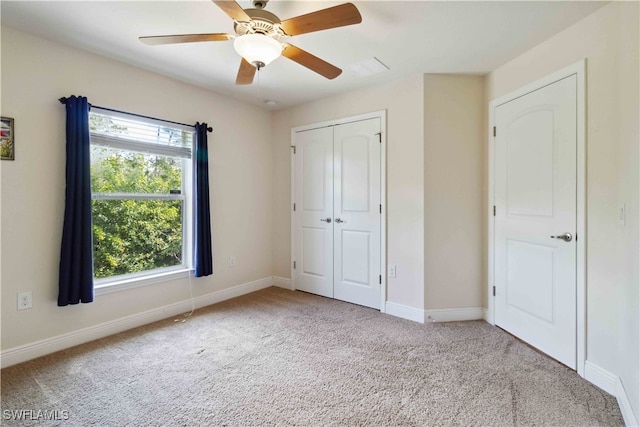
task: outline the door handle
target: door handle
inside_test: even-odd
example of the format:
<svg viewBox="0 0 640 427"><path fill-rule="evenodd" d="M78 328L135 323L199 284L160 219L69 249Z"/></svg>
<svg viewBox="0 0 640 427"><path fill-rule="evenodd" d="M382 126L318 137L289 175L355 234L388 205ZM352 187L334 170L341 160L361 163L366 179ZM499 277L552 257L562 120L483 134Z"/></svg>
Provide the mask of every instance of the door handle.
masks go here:
<svg viewBox="0 0 640 427"><path fill-rule="evenodd" d="M345 223L347 222L340 219L341 218L336 218L335 221L337 223Z"/></svg>
<svg viewBox="0 0 640 427"><path fill-rule="evenodd" d="M330 217L325 218L327 219L320 219L320 221L324 222L331 223L331 221L332 221Z"/></svg>
<svg viewBox="0 0 640 427"><path fill-rule="evenodd" d="M567 232L566 233L556 236L549 236L552 238L563 240L566 242L570 242L571 241L573 237L571 233Z"/></svg>

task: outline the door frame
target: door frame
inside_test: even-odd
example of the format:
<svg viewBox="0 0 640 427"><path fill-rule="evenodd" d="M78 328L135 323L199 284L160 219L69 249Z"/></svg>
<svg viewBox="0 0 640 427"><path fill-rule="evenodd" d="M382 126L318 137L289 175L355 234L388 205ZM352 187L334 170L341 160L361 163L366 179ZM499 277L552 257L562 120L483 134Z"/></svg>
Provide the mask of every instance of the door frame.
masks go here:
<svg viewBox="0 0 640 427"><path fill-rule="evenodd" d="M290 201L290 231L291 238L290 265L291 289L296 290L294 262L296 251L296 238L294 206L295 200L295 172L295 134L298 132L350 123L379 117L381 126L381 140L380 177L381 181L380 192L380 202L382 206L381 220L380 247L380 267L381 283L380 296L381 300L379 309L381 313L385 312L387 289L387 279L386 275L387 267L387 259L386 255L387 249L386 239L387 235L387 218L386 214L387 210L386 197L386 168L387 164L386 157L386 110L380 110L372 112L325 121L291 128L290 177L291 186Z"/></svg>
<svg viewBox="0 0 640 427"><path fill-rule="evenodd" d="M586 358L586 220L586 106L586 59L577 62L489 102L488 145L488 195L487 216L488 220L487 289L487 310L486 321L495 326L495 308L494 299L492 295L494 283L495 218L493 214L493 208L495 201L494 155L495 147L495 139L493 132L495 108L501 105L570 76L575 75L577 87L576 124L577 145L576 149L577 175L576 201L577 205L576 240L576 347L576 365L578 374L583 377Z"/></svg>

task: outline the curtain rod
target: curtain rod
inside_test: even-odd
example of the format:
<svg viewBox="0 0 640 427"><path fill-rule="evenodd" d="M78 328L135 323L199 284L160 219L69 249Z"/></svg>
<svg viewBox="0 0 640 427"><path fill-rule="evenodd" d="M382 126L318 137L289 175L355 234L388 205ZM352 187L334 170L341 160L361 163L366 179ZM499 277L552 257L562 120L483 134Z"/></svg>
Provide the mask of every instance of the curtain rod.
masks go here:
<svg viewBox="0 0 640 427"><path fill-rule="evenodd" d="M149 116L147 116L109 108L97 106L98 105L89 104L90 106L104 110L118 113L122 113L142 118L157 120L165 122L189 127L195 127L195 125L189 124L173 121L161 119ZM60 97L58 101L62 104L66 104L68 98L64 97ZM212 127L207 127L208 133L213 131Z"/></svg>

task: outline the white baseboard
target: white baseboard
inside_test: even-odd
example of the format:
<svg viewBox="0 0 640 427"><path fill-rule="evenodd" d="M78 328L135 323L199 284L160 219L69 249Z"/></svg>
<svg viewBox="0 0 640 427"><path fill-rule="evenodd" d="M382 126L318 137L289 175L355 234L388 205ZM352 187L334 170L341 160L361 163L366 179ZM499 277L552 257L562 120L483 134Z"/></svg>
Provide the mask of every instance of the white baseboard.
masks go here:
<svg viewBox="0 0 640 427"><path fill-rule="evenodd" d="M482 320L486 318L485 309L481 307L446 309L442 309L424 310L415 308L392 302L387 302L385 306L385 312L390 315L422 323L437 322L464 321L475 320Z"/></svg>
<svg viewBox="0 0 640 427"><path fill-rule="evenodd" d="M585 361L584 378L609 394L616 395L616 384L618 377L589 361Z"/></svg>
<svg viewBox="0 0 640 427"><path fill-rule="evenodd" d="M273 278L270 276L228 288L203 295L194 299L196 308L200 308L247 294L273 286Z"/></svg>
<svg viewBox="0 0 640 427"><path fill-rule="evenodd" d="M385 307L385 313L389 315L406 319L421 323L424 323L425 316L423 310L412 307L406 306L401 304L390 302L386 302Z"/></svg>
<svg viewBox="0 0 640 427"><path fill-rule="evenodd" d="M585 361L584 378L606 392L616 397L620 409L626 426L638 426L638 420L633 412L629 399L620 378L595 364L589 361Z"/></svg>
<svg viewBox="0 0 640 427"><path fill-rule="evenodd" d="M290 290L293 290L292 287L291 279L277 276L273 276L273 286L274 286Z"/></svg>
<svg viewBox="0 0 640 427"><path fill-rule="evenodd" d="M633 412L632 408L631 403L623 385L619 377L616 377L616 391L615 395L622 414L626 426L629 427L635 426L639 426L638 419Z"/></svg>
<svg viewBox="0 0 640 427"><path fill-rule="evenodd" d="M184 313L189 312L192 307L191 299L172 304L132 315L86 328L5 350L0 353L0 366L3 368L45 355L137 327ZM276 282L271 276L200 296L195 298L193 303L196 308L200 308L266 288L271 286Z"/></svg>
<svg viewBox="0 0 640 427"><path fill-rule="evenodd" d="M458 321L481 320L485 319L484 310L482 307L471 307L469 308L439 309L429 310L424 310L424 322L443 322Z"/></svg>
<svg viewBox="0 0 640 427"><path fill-rule="evenodd" d="M483 308L485 307L482 308L483 312L483 319L488 323L492 325L494 325L494 321L492 313L490 313L488 308Z"/></svg>

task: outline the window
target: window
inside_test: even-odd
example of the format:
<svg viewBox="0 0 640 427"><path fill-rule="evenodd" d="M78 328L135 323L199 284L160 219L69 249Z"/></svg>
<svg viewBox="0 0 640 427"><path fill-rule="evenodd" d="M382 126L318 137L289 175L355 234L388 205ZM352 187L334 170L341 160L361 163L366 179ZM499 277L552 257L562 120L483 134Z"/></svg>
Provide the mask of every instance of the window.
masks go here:
<svg viewBox="0 0 640 427"><path fill-rule="evenodd" d="M184 269L191 267L192 203L192 144L194 136L193 128L96 108L92 108L89 117L91 141L91 161L94 277L96 287Z"/></svg>

